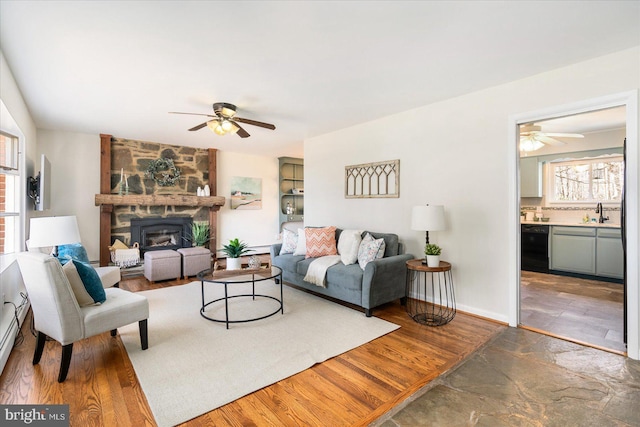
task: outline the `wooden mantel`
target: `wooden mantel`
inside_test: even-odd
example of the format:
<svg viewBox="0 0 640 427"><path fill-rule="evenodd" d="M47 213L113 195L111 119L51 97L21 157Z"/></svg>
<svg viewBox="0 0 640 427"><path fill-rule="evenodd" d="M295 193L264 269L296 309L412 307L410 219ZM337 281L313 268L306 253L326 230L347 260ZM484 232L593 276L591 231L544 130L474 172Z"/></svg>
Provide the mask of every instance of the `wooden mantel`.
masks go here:
<svg viewBox="0 0 640 427"><path fill-rule="evenodd" d="M209 207L218 210L220 206L224 206L226 201L224 197L218 196L201 197L193 195L147 195L131 194L127 195L107 194L95 194L95 206L105 205L128 206L134 205L149 206L180 206L203 207Z"/></svg>

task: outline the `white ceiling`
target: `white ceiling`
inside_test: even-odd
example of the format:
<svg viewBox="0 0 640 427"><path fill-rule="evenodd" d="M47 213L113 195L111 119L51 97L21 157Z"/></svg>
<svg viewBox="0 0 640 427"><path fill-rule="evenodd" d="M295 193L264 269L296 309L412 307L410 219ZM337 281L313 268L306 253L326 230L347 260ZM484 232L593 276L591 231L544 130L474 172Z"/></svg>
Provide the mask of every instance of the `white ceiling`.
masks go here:
<svg viewBox="0 0 640 427"><path fill-rule="evenodd" d="M640 44L640 2L636 1L286 1L118 1L1 1L0 6L0 44L38 128L97 134L104 133L126 138L274 156L289 155L302 156L304 139L491 86L500 84ZM244 140L234 135L219 137L206 128L192 133L186 130L204 121L198 116L169 115L169 111L211 113L212 102L231 102L239 106L238 116L276 124L276 131L244 126L252 136Z"/></svg>

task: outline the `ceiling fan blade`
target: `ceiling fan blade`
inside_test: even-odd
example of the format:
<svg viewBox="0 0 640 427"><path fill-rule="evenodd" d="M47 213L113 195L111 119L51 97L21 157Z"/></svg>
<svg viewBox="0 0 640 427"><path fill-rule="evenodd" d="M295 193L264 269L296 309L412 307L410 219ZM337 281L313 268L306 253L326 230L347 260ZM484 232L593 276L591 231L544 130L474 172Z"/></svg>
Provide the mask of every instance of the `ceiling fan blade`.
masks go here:
<svg viewBox="0 0 640 427"><path fill-rule="evenodd" d="M232 121L234 124L238 129L239 130L235 133L242 138L246 138L250 136L250 134L237 123L234 121L238 119L235 119Z"/></svg>
<svg viewBox="0 0 640 427"><path fill-rule="evenodd" d="M206 126L208 122L205 122L192 128L188 129L188 131L196 131Z"/></svg>
<svg viewBox="0 0 640 427"><path fill-rule="evenodd" d="M549 137L545 135L539 135L534 138L548 145L552 145L557 146L562 145L566 145L566 143Z"/></svg>
<svg viewBox="0 0 640 427"><path fill-rule="evenodd" d="M568 133L549 133L545 132L544 134L547 136L554 137L574 138L584 138L584 135L580 134Z"/></svg>
<svg viewBox="0 0 640 427"><path fill-rule="evenodd" d="M256 126L273 130L275 130L275 125L257 121L243 118L235 117L234 116L234 121L238 122L252 125Z"/></svg>
<svg viewBox="0 0 640 427"><path fill-rule="evenodd" d="M216 117L218 116L214 115L207 114L197 113L179 112L169 112L169 114L175 114L192 115L197 115L211 117Z"/></svg>

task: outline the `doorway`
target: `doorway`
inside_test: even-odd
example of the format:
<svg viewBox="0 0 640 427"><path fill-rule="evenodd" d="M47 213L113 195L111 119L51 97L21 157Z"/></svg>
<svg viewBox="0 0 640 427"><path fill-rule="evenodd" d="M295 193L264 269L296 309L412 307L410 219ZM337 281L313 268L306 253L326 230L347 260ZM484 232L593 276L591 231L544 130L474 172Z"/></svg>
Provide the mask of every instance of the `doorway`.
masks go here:
<svg viewBox="0 0 640 427"><path fill-rule="evenodd" d="M628 144L626 170L628 179L626 189L627 206L625 222L627 234L627 249L625 257L627 264L627 299L623 306L627 309L625 317L628 325L628 338L627 353L630 358L640 359L639 343L640 327L638 316L639 307L638 298L639 293L638 274L638 148L638 105L637 90L573 104L556 107L540 111L511 116L509 120L511 151L513 161L511 173L513 185L512 190L513 199L510 207L513 215L510 219L513 221L511 231L514 244L512 271L513 279L510 289L509 325L516 327L521 323L520 299L521 291L520 251L521 247L520 234L520 189L519 152L518 147L520 125L539 122L622 106L626 107L627 138L634 143Z"/></svg>
<svg viewBox="0 0 640 427"><path fill-rule="evenodd" d="M532 330L618 353L626 353L624 302L624 260L621 225L624 190L624 143L626 135L626 107L619 106L610 108L520 125L520 180L521 239L520 312L520 326Z"/></svg>

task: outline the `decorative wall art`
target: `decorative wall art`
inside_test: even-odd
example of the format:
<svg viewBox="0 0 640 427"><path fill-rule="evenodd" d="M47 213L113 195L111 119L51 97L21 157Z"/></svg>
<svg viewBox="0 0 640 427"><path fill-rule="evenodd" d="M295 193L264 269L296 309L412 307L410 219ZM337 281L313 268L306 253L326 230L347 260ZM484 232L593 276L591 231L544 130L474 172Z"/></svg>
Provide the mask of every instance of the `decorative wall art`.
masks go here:
<svg viewBox="0 0 640 427"><path fill-rule="evenodd" d="M253 210L258 209L262 209L262 193L261 188L262 178L241 177L231 177L230 187L231 191L231 209Z"/></svg>
<svg viewBox="0 0 640 427"><path fill-rule="evenodd" d="M400 160L393 160L355 165L345 166L345 198L399 198L399 170Z"/></svg>

